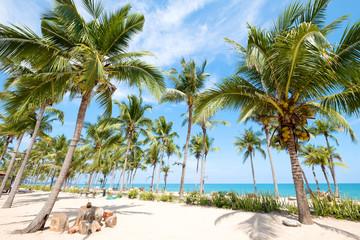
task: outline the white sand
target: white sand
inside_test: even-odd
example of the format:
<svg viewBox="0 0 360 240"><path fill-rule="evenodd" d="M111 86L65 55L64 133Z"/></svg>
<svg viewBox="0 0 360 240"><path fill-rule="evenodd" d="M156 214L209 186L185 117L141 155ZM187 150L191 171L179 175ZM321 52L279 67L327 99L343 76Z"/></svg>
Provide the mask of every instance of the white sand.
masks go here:
<svg viewBox="0 0 360 240"><path fill-rule="evenodd" d="M23 239L27 240L34 239L59 239L63 240L70 239L99 239L111 240L116 239L163 240L172 240L177 239L185 240L200 239L213 240L252 239L259 240L282 239L300 240L315 239L337 240L342 239L360 239L360 223L329 218L318 218L314 219L315 224L310 226L303 225L296 228L286 227L281 224L285 216L273 214L261 214L213 208L192 206L176 203L150 202L126 199L107 200L103 198L89 199L94 206L102 207L106 210L113 210L118 218L118 225L112 229L103 227L101 231L89 236L77 234L57 233L46 230L32 234L20 235L10 234L14 230L25 228L41 209L49 193L37 192L29 194L20 194L16 196L13 207L9 209L0 209L0 239ZM71 227L76 217L79 207L87 203L88 198L68 193L61 193L52 213L66 213L69 217ZM2 206L7 196L3 195L0 201L0 206ZM50 219L45 226L49 227Z"/></svg>

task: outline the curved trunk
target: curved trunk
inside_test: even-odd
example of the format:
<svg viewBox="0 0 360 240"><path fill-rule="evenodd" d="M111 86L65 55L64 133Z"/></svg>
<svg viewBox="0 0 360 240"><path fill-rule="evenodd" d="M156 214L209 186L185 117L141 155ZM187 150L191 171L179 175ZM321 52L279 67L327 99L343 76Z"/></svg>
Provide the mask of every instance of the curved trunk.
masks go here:
<svg viewBox="0 0 360 240"><path fill-rule="evenodd" d="M6 154L9 143L12 142L12 141L14 137L12 136L9 137L9 135L6 139L6 143L5 144L4 149L0 157L0 163L3 159L3 158L5 155Z"/></svg>
<svg viewBox="0 0 360 240"><path fill-rule="evenodd" d="M159 183L161 174L161 170L163 169L161 169L163 161L164 154L165 148L165 141L163 141L162 152L161 158L160 161L160 165L159 170L157 183L156 192L158 192Z"/></svg>
<svg viewBox="0 0 360 240"><path fill-rule="evenodd" d="M34 144L40 128L40 124L47 104L46 103L41 106L34 130L28 147L23 160L20 168L18 172L14 183L10 193L7 199L2 208L10 208L13 202L16 193L21 182L21 179L23 175L27 162L30 156L30 154Z"/></svg>
<svg viewBox="0 0 360 240"><path fill-rule="evenodd" d="M299 221L304 224L313 224L313 223L310 212L303 181L302 171L298 158L296 147L295 139L293 134L293 130L294 129L290 128L290 137L288 141L288 149L290 157L291 163L292 174L296 193L297 204L298 206Z"/></svg>
<svg viewBox="0 0 360 240"><path fill-rule="evenodd" d="M182 171L180 187L180 197L184 196L183 195L184 189L184 184L185 172L187 156L189 143L190 139L192 122L192 116L193 106L190 104L188 108L189 116L188 123L188 127L186 143L184 153L184 160L182 166Z"/></svg>
<svg viewBox="0 0 360 240"><path fill-rule="evenodd" d="M270 162L272 173L273 180L275 191L276 197L280 198L279 197L279 194L277 182L276 180L274 167L272 158L270 144L270 140L268 127L266 124L264 128L265 130L266 138L268 154Z"/></svg>
<svg viewBox="0 0 360 240"><path fill-rule="evenodd" d="M203 133L203 147L202 152L203 150L202 154L201 167L200 184L200 194L203 194L204 190L203 181L204 183L203 177L204 179L204 163L206 143L206 128L204 127L202 127Z"/></svg>
<svg viewBox="0 0 360 240"><path fill-rule="evenodd" d="M24 134L21 134L18 139L17 144L11 159L7 170L1 185L0 190L0 198L1 196L3 191L5 187L7 181L9 177L13 167L16 157L18 150L22 140Z"/></svg>
<svg viewBox="0 0 360 240"><path fill-rule="evenodd" d="M51 167L51 168L48 175L47 176L44 187L46 187L51 174L53 170L53 167Z"/></svg>
<svg viewBox="0 0 360 240"><path fill-rule="evenodd" d="M322 170L327 183L330 194L333 195L333 194L330 183L327 176L325 168L322 164L321 166Z"/></svg>
<svg viewBox="0 0 360 240"><path fill-rule="evenodd" d="M314 165L312 165L312 170L314 177L317 187L317 190L321 191L320 190L319 184L315 173Z"/></svg>
<svg viewBox="0 0 360 240"><path fill-rule="evenodd" d="M112 188L115 178L116 174L116 164L114 164L113 171L113 173L109 188L113 189Z"/></svg>
<svg viewBox="0 0 360 240"><path fill-rule="evenodd" d="M307 178L305 174L305 173L301 167L302 174L303 176L303 178L308 189L310 195L313 196L314 196L309 184L307 180Z"/></svg>
<svg viewBox="0 0 360 240"><path fill-rule="evenodd" d="M132 177L132 181L131 188L133 188L134 180L136 173L138 168L136 168L134 173Z"/></svg>
<svg viewBox="0 0 360 240"><path fill-rule="evenodd" d="M151 190L152 192L154 188L154 184L155 172L157 163L155 162L154 164L152 177Z"/></svg>
<svg viewBox="0 0 360 240"><path fill-rule="evenodd" d="M64 161L59 175L55 184L54 188L51 193L44 206L34 220L30 224L27 228L21 232L28 233L35 232L43 228L51 212L56 201L62 185L68 172L71 162L74 153L81 134L82 129L85 117L86 111L91 95L92 89L90 89L83 95L82 100L80 105L73 137L70 143L67 154Z"/></svg>
<svg viewBox="0 0 360 240"><path fill-rule="evenodd" d="M326 138L327 147L330 155L329 164L330 162L329 166L331 174L333 179L335 190L335 197L340 197L340 192L338 188L335 172L335 165L333 164L333 160L331 148L327 137L325 134L325 140Z"/></svg>
<svg viewBox="0 0 360 240"><path fill-rule="evenodd" d="M126 170L127 160L129 153L131 144L132 132L130 132L129 135L128 140L128 144L125 157L124 165L121 178L120 193L121 194L122 194L123 188L124 179Z"/></svg>
<svg viewBox="0 0 360 240"><path fill-rule="evenodd" d="M252 151L250 154L251 165L252 171L253 182L254 184L255 193L257 196L257 188L255 178L255 176L253 164Z"/></svg>

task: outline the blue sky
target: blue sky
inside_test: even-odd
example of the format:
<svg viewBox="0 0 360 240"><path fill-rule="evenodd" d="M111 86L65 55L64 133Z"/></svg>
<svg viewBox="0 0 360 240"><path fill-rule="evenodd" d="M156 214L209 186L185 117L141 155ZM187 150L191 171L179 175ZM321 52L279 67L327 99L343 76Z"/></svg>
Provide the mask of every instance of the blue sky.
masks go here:
<svg viewBox="0 0 360 240"><path fill-rule="evenodd" d="M224 42L223 38L227 37L246 46L246 21L257 26L267 27L290 0L169 0L136 0L131 2L133 10L142 12L145 16L146 21L144 31L135 38L130 50L145 50L154 53L157 57L146 59L166 71L173 67L179 68L179 61L183 56L187 61L190 57L200 64L207 58L208 63L206 70L211 76L205 86L210 87L228 75L233 74L237 61L236 56L229 46ZM217 127L208 134L215 138L214 146L219 147L220 151L209 154L207 164L208 183L252 183L251 171L249 162L243 164L242 155L238 154L233 146L234 136L251 126L259 130L258 126L251 124L237 124L238 112L221 112L214 118L229 121L232 127ZM39 26L41 13L46 9L51 7L52 0L0 0L0 23L5 24L11 23L27 25L40 34ZM353 183L360 182L360 163L359 159L360 151L358 145L351 142L349 137L342 133L337 135L340 144L337 148L337 152L341 155L350 169L348 170L337 167L337 177L339 182L346 183ZM153 106L153 111L148 116L153 119L164 115L168 121L174 121L174 129L181 137L175 141L180 145L184 146L186 135L186 127L181 126L182 120L179 115L187 111L185 104L167 104L159 105L154 98L145 93L144 101ZM80 101L76 99L72 101L66 99L57 107L65 112L65 122L63 126L56 122L52 136L64 133L68 138L72 137L76 119L76 115ZM349 21L353 22L360 18L360 0L334 0L330 5L328 11L328 22L346 14L351 14ZM292 178L289 158L287 153L272 150L274 161L276 176L279 183L292 183ZM271 183L272 179L269 161L263 159L260 154L255 154L254 165L257 183ZM196 165L195 159L191 155L188 159L185 182L190 183L194 182ZM119 101L125 100L128 94L136 93L136 89L131 89L119 84L113 98ZM95 122L98 115L103 113L93 101L86 114L86 121ZM179 166L173 166L169 178L169 183L180 183L181 171ZM106 0L107 11L123 5L130 1L114 0ZM145 172L138 172L135 183L145 183L151 174L150 168ZM348 118L356 134L360 137L360 120L356 118ZM333 44L340 39L343 28L328 37ZM318 137L310 143L325 145L323 137ZM313 182L311 170L304 166L308 179ZM320 169L316 169L320 182L324 182ZM194 127L192 131L193 135L200 132L200 128ZM27 148L28 138L22 143L22 148ZM115 109L113 115L117 115L119 111ZM172 157L171 162L180 160ZM1 81L6 77L0 74Z"/></svg>

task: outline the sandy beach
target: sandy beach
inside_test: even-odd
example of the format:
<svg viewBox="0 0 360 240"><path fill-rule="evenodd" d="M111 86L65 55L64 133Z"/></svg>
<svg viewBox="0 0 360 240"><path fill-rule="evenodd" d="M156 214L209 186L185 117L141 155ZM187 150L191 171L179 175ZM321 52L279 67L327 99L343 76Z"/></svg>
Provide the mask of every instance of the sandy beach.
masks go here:
<svg viewBox="0 0 360 240"><path fill-rule="evenodd" d="M51 220L47 221L45 230L36 233L24 235L12 234L12 231L26 227L39 211L47 198L48 192L37 191L32 193L18 194L11 209L0 209L0 233L1 239L24 239L28 240L53 239L142 239L150 240L187 239L222 239L226 240L237 239L269 239L302 239L360 239L360 223L343 220L337 220L333 218L314 218L315 224L310 226L303 225L296 228L282 226L282 219L294 217L274 214L263 214L205 207L189 206L185 204L157 202L150 202L125 198L112 200L106 200L106 198L89 198L94 206L102 207L106 210L113 210L119 219L116 228L107 228L103 227L101 231L91 235L85 235L50 232L48 228ZM60 193L52 213L66 213L69 217L70 227L74 223L79 207L86 204L89 199L84 196L80 197L78 194ZM0 199L0 206L5 201L6 195Z"/></svg>

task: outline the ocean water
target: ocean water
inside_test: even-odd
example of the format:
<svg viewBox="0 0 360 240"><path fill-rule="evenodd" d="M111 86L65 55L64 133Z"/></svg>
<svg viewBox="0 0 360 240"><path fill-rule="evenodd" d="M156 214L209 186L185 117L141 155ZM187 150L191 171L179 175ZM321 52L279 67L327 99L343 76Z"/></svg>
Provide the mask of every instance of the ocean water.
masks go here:
<svg viewBox="0 0 360 240"><path fill-rule="evenodd" d="M205 184L205 193L210 193L213 191L227 191L225 192L233 191L241 194L250 193L254 192L254 188L253 184ZM342 197L346 196L344 197L360 200L360 183L343 183L338 185ZM282 198L283 197L295 196L295 189L293 184L278 184L279 194ZM264 192L274 193L275 192L273 184L257 184L257 188L259 193ZM180 184L167 184L167 191L172 192L178 192L180 188ZM190 192L195 190L195 184L184 184L184 191L188 191ZM134 187L145 187L146 191L150 189L149 184L134 184ZM328 189L327 184L320 184L320 191L327 191ZM315 184L309 184L313 191L317 189ZM164 184L159 184L159 188L164 188ZM104 188L108 188L110 184L106 184ZM79 184L79 187L86 187L82 184ZM334 187L332 184L332 188L334 192ZM199 184L196 188L199 189Z"/></svg>

